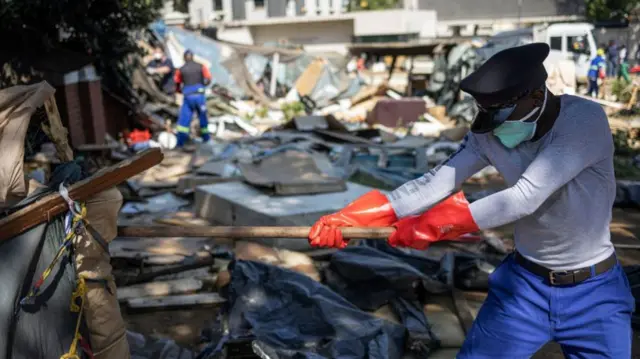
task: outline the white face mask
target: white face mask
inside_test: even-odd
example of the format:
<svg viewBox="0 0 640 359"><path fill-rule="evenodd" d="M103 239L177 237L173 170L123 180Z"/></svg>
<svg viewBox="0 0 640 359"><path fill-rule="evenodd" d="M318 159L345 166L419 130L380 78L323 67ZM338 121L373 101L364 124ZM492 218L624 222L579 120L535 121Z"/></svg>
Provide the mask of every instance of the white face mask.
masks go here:
<svg viewBox="0 0 640 359"><path fill-rule="evenodd" d="M154 57L157 61L158 60L162 59L162 54L160 53L154 53Z"/></svg>

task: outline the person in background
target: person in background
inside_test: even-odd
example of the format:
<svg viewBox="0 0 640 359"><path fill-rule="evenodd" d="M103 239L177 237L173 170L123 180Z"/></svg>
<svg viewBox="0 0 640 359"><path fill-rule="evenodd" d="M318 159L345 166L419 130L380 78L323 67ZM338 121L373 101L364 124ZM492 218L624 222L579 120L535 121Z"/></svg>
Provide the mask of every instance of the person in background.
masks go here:
<svg viewBox="0 0 640 359"><path fill-rule="evenodd" d="M618 79L622 78L627 83L631 83L631 80L629 72L628 53L627 49L625 45L621 45L619 55L619 70L617 75Z"/></svg>
<svg viewBox="0 0 640 359"><path fill-rule="evenodd" d="M588 79L589 83L588 94L589 95L594 98L598 98L599 92L599 85L598 81L604 79L606 74L606 65L605 54L604 50L601 48L597 50L596 58L592 59L588 73Z"/></svg>
<svg viewBox="0 0 640 359"><path fill-rule="evenodd" d="M606 50L607 62L606 66L607 70L607 76L616 78L618 71L619 50L615 41L611 40Z"/></svg>
<svg viewBox="0 0 640 359"><path fill-rule="evenodd" d="M208 121L205 92L205 88L211 81L211 73L207 67L194 61L193 51L187 50L184 54L185 65L175 72L174 80L176 84L176 91L183 93L183 102L179 116L177 126L177 148L183 147L189 137L190 125L194 111L199 117L201 135L203 142L207 142L211 139L208 130Z"/></svg>
<svg viewBox="0 0 640 359"><path fill-rule="evenodd" d="M160 75L160 87L163 92L169 95L173 95L175 91L174 74L175 70L172 62L165 54L161 47L155 47L153 53L153 58L147 65L146 69L148 74L153 75Z"/></svg>

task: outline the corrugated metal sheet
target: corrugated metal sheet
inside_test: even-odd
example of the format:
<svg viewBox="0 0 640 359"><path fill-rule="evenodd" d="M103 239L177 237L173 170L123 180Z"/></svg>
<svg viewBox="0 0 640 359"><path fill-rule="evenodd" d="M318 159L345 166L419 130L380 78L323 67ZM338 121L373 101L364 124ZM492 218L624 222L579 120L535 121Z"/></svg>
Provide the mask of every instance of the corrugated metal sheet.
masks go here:
<svg viewBox="0 0 640 359"><path fill-rule="evenodd" d="M285 0L268 0L267 3L267 16L271 18L272 17L282 17L286 16L286 9L287 1Z"/></svg>
<svg viewBox="0 0 640 359"><path fill-rule="evenodd" d="M234 0L236 1L232 1L232 16L233 20L245 20L246 18L246 14L245 1L241 0Z"/></svg>

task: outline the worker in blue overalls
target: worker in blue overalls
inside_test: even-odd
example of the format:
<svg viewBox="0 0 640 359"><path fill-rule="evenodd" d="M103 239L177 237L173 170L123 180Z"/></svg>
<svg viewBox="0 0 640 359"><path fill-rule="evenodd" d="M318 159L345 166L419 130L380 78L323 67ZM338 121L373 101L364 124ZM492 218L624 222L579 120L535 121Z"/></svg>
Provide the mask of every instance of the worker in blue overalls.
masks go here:
<svg viewBox="0 0 640 359"><path fill-rule="evenodd" d="M209 69L205 66L194 61L192 51L188 50L184 52L184 57L185 65L176 71L174 80L175 80L177 91L183 93L183 102L179 116L177 126L177 147L183 147L189 136L191 122L193 113L196 112L199 118L201 135L203 142L207 142L211 139L208 130L208 119L206 106L205 87L211 82L211 75Z"/></svg>
<svg viewBox="0 0 640 359"><path fill-rule="evenodd" d="M588 73L589 88L588 89L588 95L597 98L599 93L599 85L598 80L603 80L606 76L606 65L605 54L603 49L598 49L596 57L592 59Z"/></svg>

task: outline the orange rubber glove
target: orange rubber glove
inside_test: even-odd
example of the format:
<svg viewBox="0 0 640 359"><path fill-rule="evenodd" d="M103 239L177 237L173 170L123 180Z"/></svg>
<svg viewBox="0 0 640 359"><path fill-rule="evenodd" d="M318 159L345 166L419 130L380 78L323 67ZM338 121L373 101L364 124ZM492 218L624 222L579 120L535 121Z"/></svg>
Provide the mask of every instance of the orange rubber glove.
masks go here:
<svg viewBox="0 0 640 359"><path fill-rule="evenodd" d="M404 218L392 225L397 229L388 239L388 243L393 246L411 247L417 249L423 250L428 248L431 243L444 240L453 240L467 233L477 232L479 229L472 216L469 209L469 203L462 192L458 192L419 216L412 216Z"/></svg>
<svg viewBox="0 0 640 359"><path fill-rule="evenodd" d="M346 227L361 226L368 227L389 226L397 221L397 217L391 205L386 197L381 192L374 190L357 199L338 212L321 217L312 227L309 234L309 244L315 247L328 247L343 248L347 245L338 227Z"/></svg>

